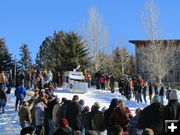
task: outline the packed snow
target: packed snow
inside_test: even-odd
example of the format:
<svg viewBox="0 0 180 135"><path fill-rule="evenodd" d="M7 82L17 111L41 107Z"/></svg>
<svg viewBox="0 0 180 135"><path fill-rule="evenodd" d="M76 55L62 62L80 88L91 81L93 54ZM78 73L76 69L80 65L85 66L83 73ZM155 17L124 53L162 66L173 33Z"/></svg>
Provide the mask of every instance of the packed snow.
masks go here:
<svg viewBox="0 0 180 135"><path fill-rule="evenodd" d="M79 99L83 99L85 102L85 107L86 105L90 107L96 102L99 102L101 107L100 109L102 109L104 107L108 108L111 100L114 98L123 99L121 100L126 100L124 96L120 95L116 89L115 93L111 93L110 91L102 90L89 89L87 93L85 94L70 93L70 92L63 90L60 87L59 89L55 91L55 95L57 95L60 99L60 100L64 97L66 97L68 99L72 99L74 95L78 95L79 97ZM5 113L4 114L0 114L0 135L19 135L21 128L19 124L18 111L15 111L15 98L13 89L11 93L7 95L8 99L5 109ZM136 108L143 108L147 106L149 104L137 103L136 101L132 100L133 101L126 101L126 106L128 106L134 115L134 113ZM148 97L147 98L148 100Z"/></svg>

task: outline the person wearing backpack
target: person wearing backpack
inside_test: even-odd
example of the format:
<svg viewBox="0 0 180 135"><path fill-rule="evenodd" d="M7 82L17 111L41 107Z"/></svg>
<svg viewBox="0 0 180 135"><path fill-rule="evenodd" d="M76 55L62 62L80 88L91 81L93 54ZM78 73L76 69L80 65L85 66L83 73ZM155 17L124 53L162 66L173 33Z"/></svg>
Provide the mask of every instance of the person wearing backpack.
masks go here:
<svg viewBox="0 0 180 135"><path fill-rule="evenodd" d="M103 134L101 133L105 131L104 117L104 113L99 110L100 108L100 106L98 102L94 102L96 103L92 106L94 106L94 110L92 112L93 116L92 114L92 121L91 119L92 123L91 121L92 127L92 129L96 131L98 135L99 135Z"/></svg>

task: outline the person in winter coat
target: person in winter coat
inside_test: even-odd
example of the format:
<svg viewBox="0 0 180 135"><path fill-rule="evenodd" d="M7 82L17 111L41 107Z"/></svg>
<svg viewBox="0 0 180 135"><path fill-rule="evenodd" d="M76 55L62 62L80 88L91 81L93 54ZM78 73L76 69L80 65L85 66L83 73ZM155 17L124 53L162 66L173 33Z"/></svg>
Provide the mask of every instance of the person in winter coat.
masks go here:
<svg viewBox="0 0 180 135"><path fill-rule="evenodd" d="M79 97L76 95L75 95L72 100L72 104L71 102L67 107L66 116L69 123L69 126L74 130L80 130L81 124L81 117L82 107L79 103Z"/></svg>
<svg viewBox="0 0 180 135"><path fill-rule="evenodd" d="M136 102L138 99L138 83L139 85L138 81L139 82L135 77L134 83L133 87L134 85L134 95Z"/></svg>
<svg viewBox="0 0 180 135"><path fill-rule="evenodd" d="M67 100L67 98L59 109L58 114L58 119L65 118L67 119L67 110L68 106L73 102L71 100Z"/></svg>
<svg viewBox="0 0 180 135"><path fill-rule="evenodd" d="M170 101L169 98L169 97L171 90L170 86L167 86L166 95L166 100L167 98L169 102Z"/></svg>
<svg viewBox="0 0 180 135"><path fill-rule="evenodd" d="M57 98L57 102L54 106L52 113L52 120L53 126L54 124L57 128L59 120L58 117L59 109L62 105L62 103L59 103L59 98Z"/></svg>
<svg viewBox="0 0 180 135"><path fill-rule="evenodd" d="M45 132L45 134L52 135L53 131L54 133L54 129L53 126L54 128L52 121L53 113L52 112L54 107L58 102L58 98L51 96L50 95L49 100L47 106L47 108L45 110L45 116L48 121L48 130L46 127Z"/></svg>
<svg viewBox="0 0 180 135"><path fill-rule="evenodd" d="M99 71L95 73L96 85L96 89L100 89L100 85L99 81L101 74L101 72Z"/></svg>
<svg viewBox="0 0 180 135"><path fill-rule="evenodd" d="M165 108L164 115L164 119L167 120L180 120L180 103L178 101L178 95L177 90L171 90L169 97L170 101L169 101L167 106Z"/></svg>
<svg viewBox="0 0 180 135"><path fill-rule="evenodd" d="M150 82L148 83L149 89L149 98L151 104L152 102L152 98L153 92L152 83Z"/></svg>
<svg viewBox="0 0 180 135"><path fill-rule="evenodd" d="M79 102L79 103L81 106L81 111L85 110L84 109L85 102L82 98Z"/></svg>
<svg viewBox="0 0 180 135"><path fill-rule="evenodd" d="M30 126L32 121L31 116L31 114L28 102L24 102L22 107L20 108L19 113L18 112L20 124L22 129Z"/></svg>
<svg viewBox="0 0 180 135"><path fill-rule="evenodd" d="M111 100L111 103L109 107L104 113L104 119L105 127L107 131L107 135L110 135L110 128L112 125L110 123L110 117L111 115L117 107L118 103L118 99L116 98L115 98Z"/></svg>
<svg viewBox="0 0 180 135"><path fill-rule="evenodd" d="M140 117L136 127L138 129L144 130L146 128L150 128L154 131L155 135L163 135L163 130L164 132L163 128L164 118L163 119L164 111L164 106L159 102L161 102L160 99L159 95L158 95L154 96L154 97L152 101L152 104L145 108L143 110Z"/></svg>
<svg viewBox="0 0 180 135"><path fill-rule="evenodd" d="M110 117L111 126L112 125L119 125L124 129L122 130L127 131L128 123L133 116L131 112L127 106L126 108L124 101L120 100L118 104L118 108L114 111Z"/></svg>
<svg viewBox="0 0 180 135"><path fill-rule="evenodd" d="M19 84L18 88L17 86L15 92L16 99L15 110L17 110L18 106L18 102L19 104L19 101L21 106L26 95L26 88L22 85L24 84L20 83Z"/></svg>
<svg viewBox="0 0 180 135"><path fill-rule="evenodd" d="M114 88L115 78L112 72L110 75L110 85L111 93L114 93Z"/></svg>
<svg viewBox="0 0 180 135"><path fill-rule="evenodd" d="M91 108L91 112L87 112L84 116L83 125L84 123L85 133L88 131L92 131L93 130L92 125L92 120L93 112L95 108L93 105Z"/></svg>
<svg viewBox="0 0 180 135"><path fill-rule="evenodd" d="M35 106L35 122L36 130L36 134L39 135L42 133L43 126L44 116L44 111L46 107L47 106L43 103L43 99L41 98L37 104Z"/></svg>
<svg viewBox="0 0 180 135"><path fill-rule="evenodd" d="M56 129L55 133L52 134L54 135L75 135L75 131L74 133L73 129L70 128L68 123L67 119L63 118L59 120L59 126L57 130Z"/></svg>
<svg viewBox="0 0 180 135"><path fill-rule="evenodd" d="M160 94L158 92L158 84L156 82L154 85L154 89L155 95L156 95Z"/></svg>
<svg viewBox="0 0 180 135"><path fill-rule="evenodd" d="M100 79L99 79L102 91L103 90L105 90L105 79L104 75L101 75Z"/></svg>
<svg viewBox="0 0 180 135"><path fill-rule="evenodd" d="M16 77L16 87L20 86L18 85L20 84L24 85L25 80L24 82L25 78L25 76L23 71L19 71L19 72Z"/></svg>
<svg viewBox="0 0 180 135"><path fill-rule="evenodd" d="M4 113L5 109L4 109L7 101L7 97L5 91L0 88L0 110L2 107L2 113Z"/></svg>
<svg viewBox="0 0 180 135"><path fill-rule="evenodd" d="M109 134L114 135L125 135L123 133L123 129L120 125L116 125L112 127L111 128L111 133Z"/></svg>
<svg viewBox="0 0 180 135"><path fill-rule="evenodd" d="M95 102L94 106L93 104L94 108L92 111L92 116L91 123L92 121L91 125L92 123L92 129L96 131L98 135L102 134L105 130L105 125L103 121L104 119L104 114L99 110L100 108L100 106L98 102Z"/></svg>
<svg viewBox="0 0 180 135"><path fill-rule="evenodd" d="M131 119L128 124L128 130L127 128L129 135L137 135L135 134L136 130L136 124L137 124L142 111L141 108L137 108L135 112L136 114L136 116Z"/></svg>
<svg viewBox="0 0 180 135"><path fill-rule="evenodd" d="M3 71L4 70L0 70L0 89L3 90L5 89L6 79L6 77Z"/></svg>
<svg viewBox="0 0 180 135"><path fill-rule="evenodd" d="M137 100L138 104L140 101L142 104L142 86L139 80L137 82L137 91L138 93Z"/></svg>
<svg viewBox="0 0 180 135"><path fill-rule="evenodd" d="M85 135L85 118L86 114L90 112L90 108L87 106L85 106L83 111L82 112L82 116L81 129L82 135Z"/></svg>
<svg viewBox="0 0 180 135"><path fill-rule="evenodd" d="M143 93L142 91L143 95L143 98L145 103L147 103L146 97L147 93L147 88L148 86L146 82L143 87Z"/></svg>
<svg viewBox="0 0 180 135"><path fill-rule="evenodd" d="M109 90L110 89L109 84L109 80L110 78L109 73L106 73L105 78L105 84L106 90Z"/></svg>
<svg viewBox="0 0 180 135"><path fill-rule="evenodd" d="M164 104L164 100L165 92L163 84L162 83L161 88L159 94L159 95L161 98L161 104L165 105Z"/></svg>

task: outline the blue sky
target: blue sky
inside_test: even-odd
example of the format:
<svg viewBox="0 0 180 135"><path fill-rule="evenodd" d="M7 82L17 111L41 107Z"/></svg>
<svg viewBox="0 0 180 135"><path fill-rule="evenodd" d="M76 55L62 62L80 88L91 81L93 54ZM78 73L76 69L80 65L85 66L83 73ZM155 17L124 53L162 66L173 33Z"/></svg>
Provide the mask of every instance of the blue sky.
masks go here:
<svg viewBox="0 0 180 135"><path fill-rule="evenodd" d="M93 6L95 6L104 19L104 24L109 28L110 36L112 42L111 47L113 49L120 44L117 43L123 42L130 52L134 53L134 48L132 44L128 43L128 40L138 40L145 39L145 36L143 32L143 28L142 24L140 20L140 15L144 7L144 3L148 0L0 0L0 37L5 38L6 43L8 46L10 52L18 58L19 50L20 46L24 43L28 44L31 52L34 59L43 40L48 36L52 36L54 31L63 30L67 32L72 31L79 31L79 25L88 19L88 9ZM154 0L157 4L160 9L160 26L163 33L163 39L180 39L180 17L179 10L180 0Z"/></svg>

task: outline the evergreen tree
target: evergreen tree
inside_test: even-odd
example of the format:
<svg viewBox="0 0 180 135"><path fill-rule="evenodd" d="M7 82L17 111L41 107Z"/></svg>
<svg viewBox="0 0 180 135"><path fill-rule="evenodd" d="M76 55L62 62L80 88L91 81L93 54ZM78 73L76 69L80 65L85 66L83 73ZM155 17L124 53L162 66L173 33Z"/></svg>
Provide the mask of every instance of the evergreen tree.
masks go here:
<svg viewBox="0 0 180 135"><path fill-rule="evenodd" d="M27 44L22 44L22 46L20 48L20 53L21 51L20 55L21 57L19 63L20 64L20 68L24 70L30 69L32 65L32 59L31 58L29 49Z"/></svg>
<svg viewBox="0 0 180 135"><path fill-rule="evenodd" d="M118 78L122 75L121 72L121 51L119 47L117 47L113 52L112 54L113 66L114 67L112 72L113 72L116 78Z"/></svg>
<svg viewBox="0 0 180 135"><path fill-rule="evenodd" d="M12 69L13 64L12 63L12 62L11 54L9 54L7 47L3 38L0 38L0 69L4 70L5 71Z"/></svg>
<svg viewBox="0 0 180 135"><path fill-rule="evenodd" d="M88 49L87 51L85 42L83 42L80 36L73 32L67 33L61 31L59 32L54 32L53 37L47 37L43 42L37 55L36 61L36 65L37 63L39 67L44 67L44 69L60 72L68 70L72 70L78 66L79 65L81 65L81 68L84 69L88 61L87 54L88 56Z"/></svg>
<svg viewBox="0 0 180 135"><path fill-rule="evenodd" d="M51 37L46 37L46 38L42 43L42 45L40 45L39 52L37 53L36 60L35 59L37 66L38 64L38 68L44 70L44 69L48 69L51 68L52 62L51 55L53 55L52 51L51 53L51 48L50 48L52 44L52 42Z"/></svg>
<svg viewBox="0 0 180 135"><path fill-rule="evenodd" d="M87 66L85 65L86 61L86 57L88 54L88 48L87 50L85 42L82 41L82 38L75 33L73 32L66 34L66 40L64 41L65 47L63 47L62 52L63 50L62 55L62 64L66 70L71 70L75 68L79 65L83 66Z"/></svg>

